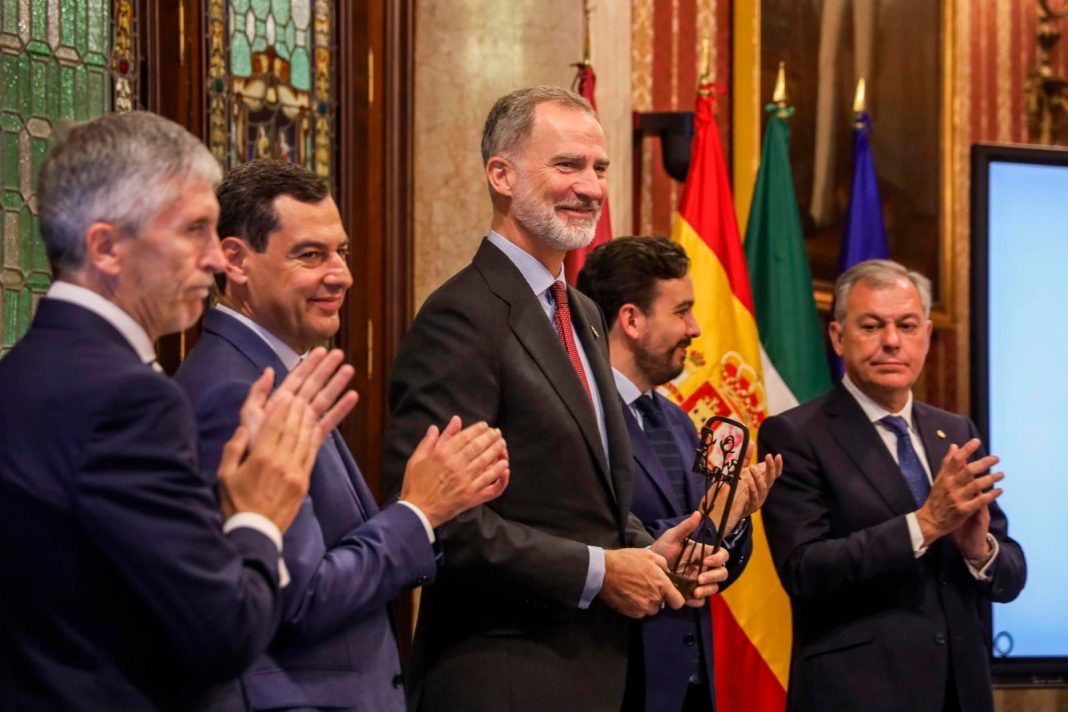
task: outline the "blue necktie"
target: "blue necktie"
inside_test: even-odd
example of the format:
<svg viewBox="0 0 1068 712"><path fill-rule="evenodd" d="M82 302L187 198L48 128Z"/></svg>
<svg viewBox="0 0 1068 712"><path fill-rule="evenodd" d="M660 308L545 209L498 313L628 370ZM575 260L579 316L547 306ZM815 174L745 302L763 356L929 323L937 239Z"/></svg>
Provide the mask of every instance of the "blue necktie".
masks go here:
<svg viewBox="0 0 1068 712"><path fill-rule="evenodd" d="M666 422L665 416L659 405L652 396L642 395L634 403L643 417L644 433L667 474L678 501L686 511L692 507L687 494L686 469L682 457L672 433Z"/></svg>
<svg viewBox="0 0 1068 712"><path fill-rule="evenodd" d="M917 505L922 506L930 491L931 485L924 468L913 446L905 420L900 416L887 416L877 421L895 433L897 440L897 451L899 467L903 473Z"/></svg>

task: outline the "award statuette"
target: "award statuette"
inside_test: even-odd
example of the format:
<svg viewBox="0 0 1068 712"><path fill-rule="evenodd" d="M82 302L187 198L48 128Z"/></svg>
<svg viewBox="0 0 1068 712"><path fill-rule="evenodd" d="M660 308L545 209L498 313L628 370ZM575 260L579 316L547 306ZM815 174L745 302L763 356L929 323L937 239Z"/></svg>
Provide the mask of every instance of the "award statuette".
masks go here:
<svg viewBox="0 0 1068 712"><path fill-rule="evenodd" d="M726 534L725 529L741 477L742 461L748 451L750 436L748 428L738 421L720 416L711 416L705 423L701 431L693 471L704 476L708 482L707 492L698 508L702 516L700 524L683 545L668 576L679 591L687 598L691 598L699 576L704 570L704 560L710 539L713 554L720 549ZM726 496L722 514L712 536L711 514L720 498Z"/></svg>

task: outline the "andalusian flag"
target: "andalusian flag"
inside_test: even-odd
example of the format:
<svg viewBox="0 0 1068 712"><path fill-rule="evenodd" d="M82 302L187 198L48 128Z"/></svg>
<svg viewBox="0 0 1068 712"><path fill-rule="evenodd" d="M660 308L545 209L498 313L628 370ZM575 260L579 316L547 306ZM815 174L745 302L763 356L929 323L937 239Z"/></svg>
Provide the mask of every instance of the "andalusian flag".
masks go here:
<svg viewBox="0 0 1068 712"><path fill-rule="evenodd" d="M769 414L774 415L822 394L831 387L830 372L820 323L813 294L813 286L789 159L789 129L786 119L793 110L771 105L767 108L772 112L767 125L760 164L746 231L745 250L756 310L756 316L762 349L762 364Z"/></svg>
<svg viewBox="0 0 1068 712"><path fill-rule="evenodd" d="M700 87L696 110L696 127L688 176L672 235L689 254L696 297L694 312L703 334L694 341L682 374L663 389L689 413L699 428L709 415L726 415L746 422L754 432L766 416L767 406L761 367L761 351L746 264L713 111L712 84ZM791 620L788 600L780 587L765 539L760 515L754 516L754 551L745 573L723 594L712 598L717 703L719 712L759 712L784 710L789 661Z"/></svg>

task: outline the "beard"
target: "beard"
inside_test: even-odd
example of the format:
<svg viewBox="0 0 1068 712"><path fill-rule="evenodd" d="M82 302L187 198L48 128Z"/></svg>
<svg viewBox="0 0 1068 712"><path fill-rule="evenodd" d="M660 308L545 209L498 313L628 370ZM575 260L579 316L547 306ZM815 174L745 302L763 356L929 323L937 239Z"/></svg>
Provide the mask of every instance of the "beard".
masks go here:
<svg viewBox="0 0 1068 712"><path fill-rule="evenodd" d="M675 363L675 353L677 348L681 347L685 350L691 343L691 339L682 339L668 349L660 351L656 351L644 344L639 344L634 355L636 367L655 387L671 381L682 373L685 363L684 358Z"/></svg>
<svg viewBox="0 0 1068 712"><path fill-rule="evenodd" d="M576 199L572 201L553 204L546 203L531 192L526 185L520 184L512 198L511 211L517 222L533 235L537 236L544 244L554 250L567 251L587 247L594 239L603 201L597 201L590 199ZM570 209L593 210L589 217L565 222L556 213L556 209Z"/></svg>

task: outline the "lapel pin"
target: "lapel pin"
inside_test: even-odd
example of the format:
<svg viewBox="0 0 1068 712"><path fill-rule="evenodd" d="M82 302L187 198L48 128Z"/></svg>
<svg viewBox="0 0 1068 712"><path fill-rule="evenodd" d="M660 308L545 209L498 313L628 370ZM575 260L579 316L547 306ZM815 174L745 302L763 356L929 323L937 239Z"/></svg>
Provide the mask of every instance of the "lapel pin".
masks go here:
<svg viewBox="0 0 1068 712"><path fill-rule="evenodd" d="M939 429L936 432L937 436L941 439L946 439L946 434L943 430Z"/></svg>
<svg viewBox="0 0 1068 712"><path fill-rule="evenodd" d="M590 327L593 334L594 338L598 339L601 337L600 336L596 328L591 323Z"/></svg>

